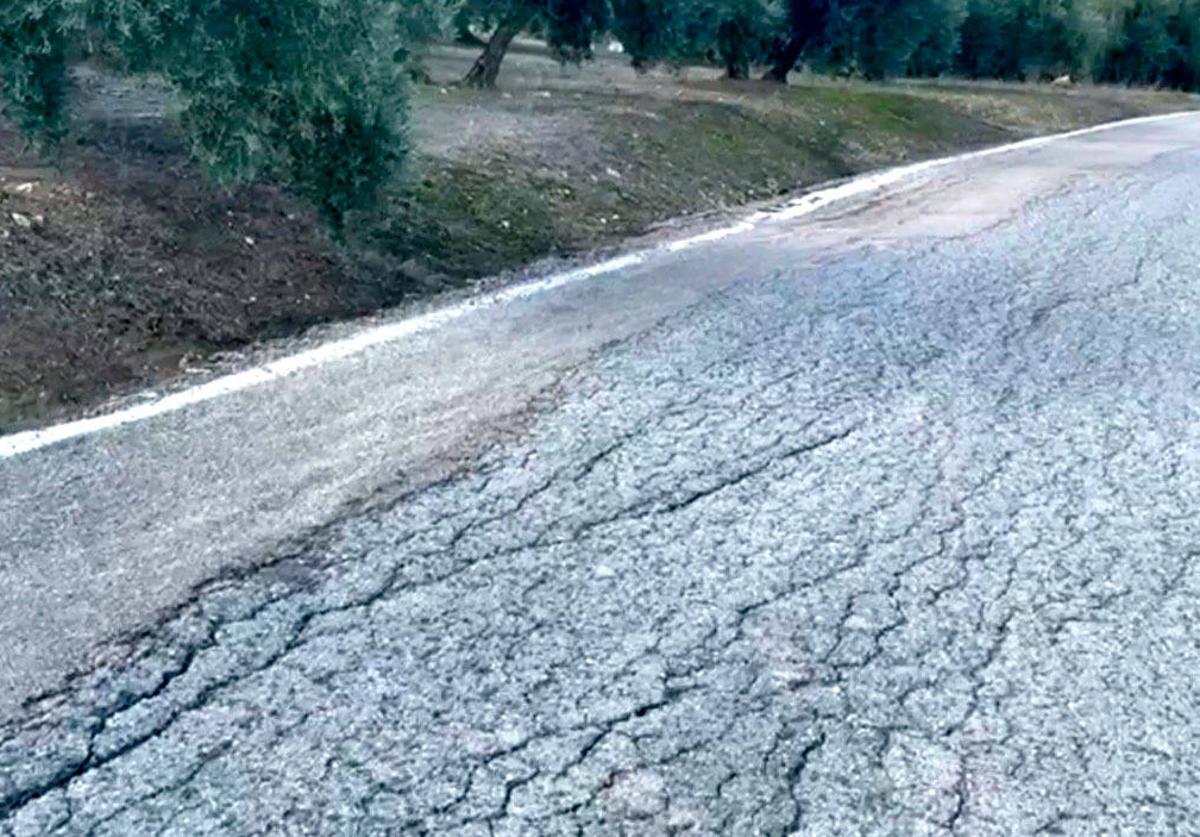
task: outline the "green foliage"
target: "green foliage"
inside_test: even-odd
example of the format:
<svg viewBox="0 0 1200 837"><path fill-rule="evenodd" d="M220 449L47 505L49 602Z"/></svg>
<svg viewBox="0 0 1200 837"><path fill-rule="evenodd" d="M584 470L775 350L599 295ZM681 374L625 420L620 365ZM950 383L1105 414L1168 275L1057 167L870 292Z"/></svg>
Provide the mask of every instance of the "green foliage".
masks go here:
<svg viewBox="0 0 1200 837"><path fill-rule="evenodd" d="M1038 80L1069 73L1076 77L1118 83L1161 84L1195 90L1200 83L1200 50L1196 49L1200 30L1200 3L1195 0L973 0L964 26L957 68L968 76Z"/></svg>
<svg viewBox="0 0 1200 837"><path fill-rule="evenodd" d="M710 0L695 5L699 7L695 18L701 44L707 47L710 54L715 52L730 78L748 78L751 63L759 63L767 59L778 32L784 29L787 13L785 4L776 0Z"/></svg>
<svg viewBox="0 0 1200 837"><path fill-rule="evenodd" d="M410 63L416 61L427 44L456 26L456 18L460 13L463 5L456 0L407 0L399 4L396 16L396 32L398 43L394 56L399 63Z"/></svg>
<svg viewBox="0 0 1200 837"><path fill-rule="evenodd" d="M83 33L85 21L78 4L53 0L46 2L10 5L0 10L0 92L4 115L12 119L33 139L44 145L52 145L61 139L66 130L67 95L69 84L67 61L73 33Z"/></svg>
<svg viewBox="0 0 1200 837"><path fill-rule="evenodd" d="M1117 27L1117 36L1112 43L1099 70L1100 77L1105 80L1157 85L1161 84L1194 89L1200 84L1200 3L1195 0L1135 0L1126 7Z"/></svg>
<svg viewBox="0 0 1200 837"><path fill-rule="evenodd" d="M614 33L625 47L635 66L645 66L660 61L706 61L723 65L731 78L746 78L751 64L765 61L786 27L787 7L783 0L614 0Z"/></svg>
<svg viewBox="0 0 1200 837"><path fill-rule="evenodd" d="M612 0L612 33L621 43L635 68L644 69L656 63L674 56L683 39L685 30L682 4L677 0Z"/></svg>
<svg viewBox="0 0 1200 837"><path fill-rule="evenodd" d="M454 26L461 31L473 24L484 30L493 28L499 21L527 6L532 7L538 5L530 0L460 0L454 16Z"/></svg>
<svg viewBox="0 0 1200 837"><path fill-rule="evenodd" d="M595 39L607 30L620 40L635 67L643 68L659 61L706 61L724 66L730 76L743 77L752 64L803 55L830 71L872 78L957 73L974 77L1045 79L1063 75L1100 80L1197 88L1200 78L1200 0L460 0L452 5L455 29L462 35L472 25L490 29L503 21L542 36L564 58L576 59L588 55Z"/></svg>
<svg viewBox="0 0 1200 837"><path fill-rule="evenodd" d="M608 0L462 0L454 17L456 27L461 32L473 24L483 29L490 29L505 21L520 21L522 27L538 33L563 61L576 61L590 56L594 40L606 31L610 21L610 6Z"/></svg>
<svg viewBox="0 0 1200 837"><path fill-rule="evenodd" d="M782 78L794 58L804 55L831 72L874 78L960 73L966 76L1042 80L1068 74L1077 79L1172 86L1188 89L1200 88L1200 0L786 0L613 0L613 31L638 67L662 60L704 60L723 65L731 76L743 76L749 64L767 60L784 62L777 77Z"/></svg>
<svg viewBox="0 0 1200 837"><path fill-rule="evenodd" d="M959 31L966 14L963 0L834 0L824 41L823 63L835 69L872 78L901 75L936 75L950 67L958 48Z"/></svg>
<svg viewBox="0 0 1200 837"><path fill-rule="evenodd" d="M574 62L591 57L593 40L608 28L610 17L609 3L604 0L547 0L541 13L546 40L562 61Z"/></svg>
<svg viewBox="0 0 1200 837"><path fill-rule="evenodd" d="M1107 15L1102 14L1098 4L1073 3L1062 0L972 0L967 19L963 27L963 40L959 60L960 68L969 75L1008 78L1032 78L1053 77L1066 73L1081 74L1094 63L1098 49L1111 38Z"/></svg>
<svg viewBox="0 0 1200 837"><path fill-rule="evenodd" d="M1077 79L1174 86L1195 90L1200 83L1200 0L833 0L828 24L822 34L818 60L830 69L872 78L900 75L934 75L951 72L973 77L1048 80L1065 74Z"/></svg>
<svg viewBox="0 0 1200 837"><path fill-rule="evenodd" d="M195 157L222 181L232 182L270 175L310 199L336 228L350 210L369 206L403 153L404 69L413 45L435 20L427 5L374 0L21 0L0 13L0 68L4 74L4 108L30 136L49 144L63 138L69 89L68 60L72 55L98 52L121 70L158 73L179 91L184 105L182 120Z"/></svg>
<svg viewBox="0 0 1200 837"><path fill-rule="evenodd" d="M314 202L329 220L339 225L347 211L369 205L376 185L382 182L402 151L400 127L403 82L394 20L382 2L335 3L324 0L192 0L184 14L161 14L155 24L157 67L182 93L187 104L183 119L198 159L225 180L245 180L267 172L281 178ZM124 53L155 41L140 37Z"/></svg>

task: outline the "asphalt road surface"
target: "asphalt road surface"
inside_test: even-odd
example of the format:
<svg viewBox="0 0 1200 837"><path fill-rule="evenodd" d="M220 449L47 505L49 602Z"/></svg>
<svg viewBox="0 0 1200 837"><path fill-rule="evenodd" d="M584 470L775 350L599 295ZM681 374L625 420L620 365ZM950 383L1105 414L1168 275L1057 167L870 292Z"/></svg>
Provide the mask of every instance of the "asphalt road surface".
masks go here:
<svg viewBox="0 0 1200 837"><path fill-rule="evenodd" d="M440 329L159 418L0 461L0 835L503 834L1194 834L1200 810L1200 117L1114 130L938 169L802 221L775 223L606 276L468 315Z"/></svg>

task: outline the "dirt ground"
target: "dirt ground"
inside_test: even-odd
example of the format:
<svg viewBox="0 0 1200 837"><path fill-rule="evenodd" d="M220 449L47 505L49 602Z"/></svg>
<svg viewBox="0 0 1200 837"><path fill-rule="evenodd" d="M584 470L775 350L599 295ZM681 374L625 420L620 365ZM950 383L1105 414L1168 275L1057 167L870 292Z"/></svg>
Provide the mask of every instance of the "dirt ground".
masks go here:
<svg viewBox="0 0 1200 837"><path fill-rule="evenodd" d="M0 122L0 433L87 410L120 393L182 374L217 353L438 292L548 255L579 255L681 216L718 211L880 166L1139 114L1198 107L1196 97L1145 91L930 82L875 85L802 76L786 90L756 82L730 83L703 67L636 75L619 56L605 54L582 67L561 67L534 44L520 44L507 61L496 92L471 91L454 86L475 55L469 50L439 46L426 61L433 83L414 89L411 133L414 155L380 211L355 220L347 245L334 246L307 206L269 185L218 189L191 163L171 117L174 103L169 91L149 80L119 80L89 67L79 67L78 111L71 141L54 161L37 159L10 126Z"/></svg>

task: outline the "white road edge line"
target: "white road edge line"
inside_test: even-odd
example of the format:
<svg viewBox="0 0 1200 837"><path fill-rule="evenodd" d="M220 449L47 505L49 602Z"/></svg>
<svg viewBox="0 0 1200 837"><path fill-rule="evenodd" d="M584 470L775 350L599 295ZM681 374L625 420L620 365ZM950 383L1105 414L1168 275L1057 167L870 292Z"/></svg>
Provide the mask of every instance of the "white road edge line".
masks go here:
<svg viewBox="0 0 1200 837"><path fill-rule="evenodd" d="M679 252L748 232L765 222L793 221L840 201L883 189L920 173L953 164L1039 147L1060 141L1119 128L1200 115L1200 111L1183 111L1169 114L1132 118L884 170L852 179L826 189L809 193L772 212L757 212L735 224L588 266L522 283L463 302L392 323L367 328L354 335L132 407L76 421L0 437L0 459L11 458L71 440L154 418L275 381L299 372L358 354L371 348L435 330L474 311L491 308L643 264L654 254Z"/></svg>

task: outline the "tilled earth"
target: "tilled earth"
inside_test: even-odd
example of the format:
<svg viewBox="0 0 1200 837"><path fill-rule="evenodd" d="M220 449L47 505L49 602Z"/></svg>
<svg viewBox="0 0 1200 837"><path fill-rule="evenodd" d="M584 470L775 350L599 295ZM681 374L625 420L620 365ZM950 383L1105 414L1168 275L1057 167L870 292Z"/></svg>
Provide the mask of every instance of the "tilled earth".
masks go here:
<svg viewBox="0 0 1200 837"><path fill-rule="evenodd" d="M1012 834L1187 833L1200 813L1200 657L1195 626L1200 618L1199 284L1200 194L1200 153L1171 154L1105 188L1073 190L1030 206L1020 220L966 238L920 241L750 278L605 351L564 381L562 398L521 441L496 446L470 468L333 523L272 565L208 584L141 640L26 709L0 733L0 834L463 834Z"/></svg>

